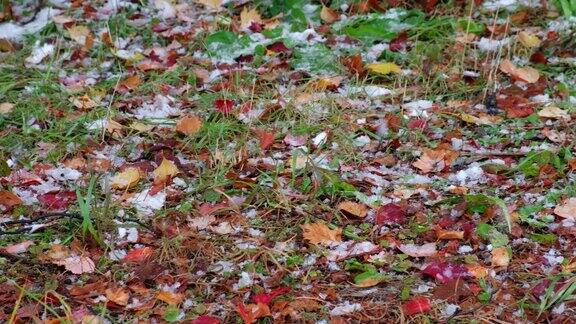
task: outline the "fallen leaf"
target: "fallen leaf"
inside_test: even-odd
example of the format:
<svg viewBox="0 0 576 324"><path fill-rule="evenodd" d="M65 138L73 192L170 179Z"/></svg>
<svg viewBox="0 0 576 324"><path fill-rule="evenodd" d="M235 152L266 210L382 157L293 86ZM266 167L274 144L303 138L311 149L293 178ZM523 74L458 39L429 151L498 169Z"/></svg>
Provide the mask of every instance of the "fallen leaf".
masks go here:
<svg viewBox="0 0 576 324"><path fill-rule="evenodd" d="M245 6L241 12L240 15L240 26L242 29L246 29L250 27L253 23L262 23L262 19L261 16L256 9L249 9Z"/></svg>
<svg viewBox="0 0 576 324"><path fill-rule="evenodd" d="M447 240L453 239L462 240L464 237L464 231L448 231L441 229L437 228L436 231L437 238L440 240L444 239Z"/></svg>
<svg viewBox="0 0 576 324"><path fill-rule="evenodd" d="M83 47L84 49L88 50L93 47L94 42L93 35L89 29L85 26L74 26L69 28L68 29L69 35L71 39L72 39Z"/></svg>
<svg viewBox="0 0 576 324"><path fill-rule="evenodd" d="M561 217L572 220L572 221L576 221L576 197L572 197L564 201L561 205L557 205L554 210L554 214L555 214Z"/></svg>
<svg viewBox="0 0 576 324"><path fill-rule="evenodd" d="M342 229L339 228L332 230L326 225L323 223L310 223L299 226L303 229L303 238L313 244L318 245L320 244L329 246L335 243L341 242Z"/></svg>
<svg viewBox="0 0 576 324"><path fill-rule="evenodd" d="M126 289L119 287L117 288L109 288L105 290L105 295L107 299L117 304L122 306L126 306L128 303L129 297L129 293Z"/></svg>
<svg viewBox="0 0 576 324"><path fill-rule="evenodd" d="M337 12L330 8L325 6L322 6L322 8L320 12L320 18L325 22L329 24L336 22L339 18L339 16Z"/></svg>
<svg viewBox="0 0 576 324"><path fill-rule="evenodd" d="M69 271L75 274L92 273L95 271L95 265L93 261L89 258L84 256L80 256L74 255L76 256L70 256L63 260L63 262L56 263L62 265Z"/></svg>
<svg viewBox="0 0 576 324"><path fill-rule="evenodd" d="M273 299L290 291L290 287L280 287L273 289L268 293L259 293L252 296L252 301L258 304L258 303L262 303L268 305L270 304Z"/></svg>
<svg viewBox="0 0 576 324"><path fill-rule="evenodd" d="M402 72L400 67L394 63L386 62L378 62L376 63L372 63L367 65L366 68L370 71L376 73L383 74L396 73L400 73Z"/></svg>
<svg viewBox="0 0 576 324"><path fill-rule="evenodd" d="M492 261L491 259L492 266L499 267L507 267L509 264L510 260L510 256L508 252L508 248L505 246L500 246L502 247L494 248L492 251Z"/></svg>
<svg viewBox="0 0 576 324"><path fill-rule="evenodd" d="M442 171L446 166L445 160L446 152L443 150L424 150L424 152L417 161L415 161L412 165L420 170L424 173L437 172Z"/></svg>
<svg viewBox="0 0 576 324"><path fill-rule="evenodd" d="M221 323L220 319L217 318L209 315L201 315L192 320L191 324L219 324Z"/></svg>
<svg viewBox="0 0 576 324"><path fill-rule="evenodd" d="M398 249L408 256L415 257L428 257L436 255L437 252L436 247L436 243L427 243L422 245L408 244L402 244L398 246Z"/></svg>
<svg viewBox="0 0 576 324"><path fill-rule="evenodd" d="M82 96L74 98L70 98L70 100L74 106L80 109L84 110L88 110L97 107L98 105L96 102L87 95Z"/></svg>
<svg viewBox="0 0 576 324"><path fill-rule="evenodd" d="M10 191L6 190L1 190L0 193L0 205L6 210L10 210L14 207L18 205L22 204L22 200L16 195Z"/></svg>
<svg viewBox="0 0 576 324"><path fill-rule="evenodd" d="M422 271L423 274L430 276L434 278L439 282L443 284L456 279L461 278L465 278L470 276L470 274L465 266L461 264L444 261L433 261L425 267Z"/></svg>
<svg viewBox="0 0 576 324"><path fill-rule="evenodd" d="M170 179L180 172L179 170L173 161L164 158L159 166L153 171L154 179L154 184L166 183Z"/></svg>
<svg viewBox="0 0 576 324"><path fill-rule="evenodd" d="M34 244L34 242L30 240L27 240L22 242L6 246L7 247L0 248L0 250L2 250L7 253L15 255L18 254L26 252L30 246Z"/></svg>
<svg viewBox="0 0 576 324"><path fill-rule="evenodd" d="M54 210L61 210L65 209L72 203L76 201L77 197L76 192L69 190L66 191L51 192L37 196L37 198L40 203L45 209Z"/></svg>
<svg viewBox="0 0 576 324"><path fill-rule="evenodd" d="M196 0L197 3L202 4L207 7L213 9L220 9L221 6L223 1L221 0Z"/></svg>
<svg viewBox="0 0 576 324"><path fill-rule="evenodd" d="M123 171L117 174L110 179L110 183L112 188L117 189L127 189L135 186L139 181L141 177L141 173L139 169L135 167L128 167Z"/></svg>
<svg viewBox="0 0 576 324"><path fill-rule="evenodd" d="M117 87L116 90L120 92L126 92L130 90L134 90L138 88L141 83L141 78L137 75L133 75L125 78L119 82Z"/></svg>
<svg viewBox="0 0 576 324"><path fill-rule="evenodd" d="M261 149L264 150L268 149L274 142L276 133L273 131L268 131L257 129L255 132L259 140L260 146Z"/></svg>
<svg viewBox="0 0 576 324"><path fill-rule="evenodd" d="M4 103L0 103L0 114L6 114L10 113L13 109L15 105L11 103L5 102Z"/></svg>
<svg viewBox="0 0 576 324"><path fill-rule="evenodd" d="M161 291L157 293L156 298L170 305L177 305L181 303L184 299L184 294L179 293L175 293L167 291Z"/></svg>
<svg viewBox="0 0 576 324"><path fill-rule="evenodd" d="M228 114L231 113L236 104L233 100L225 99L216 99L213 104L215 108L219 111L224 114Z"/></svg>
<svg viewBox="0 0 576 324"><path fill-rule="evenodd" d="M525 67L519 68L514 65L510 60L506 59L500 63L500 70L504 72L512 77L523 81L529 83L536 83L540 77L539 72L535 69L531 67Z"/></svg>
<svg viewBox="0 0 576 324"><path fill-rule="evenodd" d="M567 121L571 120L571 116L566 111L555 106L547 106L538 112L538 116L545 118L558 119L566 120Z"/></svg>
<svg viewBox="0 0 576 324"><path fill-rule="evenodd" d="M465 122L474 124L479 125L492 125L500 123L502 120L502 118L498 116L491 116L487 114L481 114L477 117L469 114L463 113L462 112L459 116L461 120L465 121Z"/></svg>
<svg viewBox="0 0 576 324"><path fill-rule="evenodd" d="M129 262L140 263L144 261L150 257L153 254L154 250L150 247L145 247L141 248L135 248L127 252L123 259L123 261Z"/></svg>
<svg viewBox="0 0 576 324"><path fill-rule="evenodd" d="M414 298L407 302L402 306L402 310L404 314L404 315L409 316L420 313L425 313L430 311L431 309L431 304L429 299L425 297L414 297Z"/></svg>
<svg viewBox="0 0 576 324"><path fill-rule="evenodd" d="M535 35L531 33L524 31L523 31L518 34L518 39L520 43L526 47L532 48L535 47L539 47L541 43L541 40Z"/></svg>
<svg viewBox="0 0 576 324"><path fill-rule="evenodd" d="M181 133L188 136L196 134L201 129L203 124L201 120L201 119L196 116L190 115L191 116L186 116L182 118L177 122L176 126L176 130Z"/></svg>
<svg viewBox="0 0 576 324"><path fill-rule="evenodd" d="M406 220L406 213L403 207L399 205L393 203L389 203L379 208L376 214L375 219L375 224L393 224L404 223Z"/></svg>
<svg viewBox="0 0 576 324"><path fill-rule="evenodd" d="M469 273L475 278L484 278L489 275L487 274L489 273L488 268L478 264L467 264L466 266L468 270Z"/></svg>
<svg viewBox="0 0 576 324"><path fill-rule="evenodd" d="M339 204L338 207L339 210L351 215L360 218L365 218L368 212L368 208L363 204L350 201L344 201Z"/></svg>
<svg viewBox="0 0 576 324"><path fill-rule="evenodd" d="M260 303L258 304L250 304L246 305L241 301L239 301L236 307L237 311L244 322L244 324L251 324L256 322L260 318L268 316L271 316L270 310L268 305Z"/></svg>

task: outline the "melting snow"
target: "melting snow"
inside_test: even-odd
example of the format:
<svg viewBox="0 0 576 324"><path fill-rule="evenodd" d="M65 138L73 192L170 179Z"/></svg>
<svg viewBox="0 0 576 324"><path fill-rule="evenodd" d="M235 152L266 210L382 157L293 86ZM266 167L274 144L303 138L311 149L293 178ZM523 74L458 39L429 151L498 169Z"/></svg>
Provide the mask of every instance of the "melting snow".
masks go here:
<svg viewBox="0 0 576 324"><path fill-rule="evenodd" d="M159 119L164 118L180 114L180 110L171 106L174 102L174 99L171 97L158 94L155 98L153 104L145 103L139 108L135 111L135 115L137 119L151 118L155 118Z"/></svg>
<svg viewBox="0 0 576 324"><path fill-rule="evenodd" d="M29 57L26 58L26 63L31 64L29 65L34 65L38 64L47 57L52 55L53 54L55 50L55 46L51 44L45 44L41 46L40 47L39 40L36 44Z"/></svg>
<svg viewBox="0 0 576 324"><path fill-rule="evenodd" d="M21 26L11 22L5 23L0 24L0 38L6 38L12 40L17 41L21 40L24 35L38 32L48 24L50 20L50 18L60 13L61 10L50 8L52 7L46 7L39 11L36 15L36 17L33 21Z"/></svg>
<svg viewBox="0 0 576 324"><path fill-rule="evenodd" d="M350 302L349 301L345 301L345 302L335 307L330 311L330 315L335 316L339 316L347 314L354 312L363 310L363 309L362 305L358 303L350 304Z"/></svg>
<svg viewBox="0 0 576 324"><path fill-rule="evenodd" d="M150 215L154 213L154 211L161 209L164 205L166 200L166 192L160 192L154 195L149 195L149 189L147 189L139 193L138 193L129 200L137 210L139 212L144 215Z"/></svg>
<svg viewBox="0 0 576 324"><path fill-rule="evenodd" d="M403 107L408 110L407 111L409 116L418 117L428 117L427 112L427 110L431 109L433 105L432 101L426 100L418 100L416 101L410 102L403 105Z"/></svg>
<svg viewBox="0 0 576 324"><path fill-rule="evenodd" d="M66 167L62 167L60 168L55 168L47 171L46 174L58 181L76 180L80 178L82 174L78 171L74 169Z"/></svg>

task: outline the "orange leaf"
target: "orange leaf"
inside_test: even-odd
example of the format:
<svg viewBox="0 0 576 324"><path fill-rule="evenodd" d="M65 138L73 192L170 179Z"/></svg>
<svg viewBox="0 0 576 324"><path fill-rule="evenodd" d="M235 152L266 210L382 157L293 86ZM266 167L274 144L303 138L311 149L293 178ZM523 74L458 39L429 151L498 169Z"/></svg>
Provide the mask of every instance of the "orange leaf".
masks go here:
<svg viewBox="0 0 576 324"><path fill-rule="evenodd" d="M6 210L10 210L14 207L21 204L22 200L16 195L10 191L6 190L1 190L0 193L0 205L4 207Z"/></svg>
<svg viewBox="0 0 576 324"><path fill-rule="evenodd" d="M273 131L255 130L256 135L257 135L260 142L260 147L262 150L266 150L268 148L274 143L275 137L275 132Z"/></svg>
<svg viewBox="0 0 576 324"><path fill-rule="evenodd" d="M442 149L437 151L431 150L425 150L423 155L415 162L414 161L413 166L419 169L424 173L434 172L438 172L442 170L446 165L444 158L445 154Z"/></svg>
<svg viewBox="0 0 576 324"><path fill-rule="evenodd" d="M118 85L117 92L119 88L120 89L124 88L128 90L133 90L137 89L141 82L141 78L137 75L133 75L126 78L119 82Z"/></svg>
<svg viewBox="0 0 576 324"><path fill-rule="evenodd" d="M129 294L128 291L123 288L119 287L114 289L112 288L106 289L105 294L107 299L117 304L122 306L126 306L128 303L129 298Z"/></svg>
<svg viewBox="0 0 576 324"><path fill-rule="evenodd" d="M508 248L504 246L500 247L499 247L492 250L492 266L501 267L507 267L510 261L510 256L508 252Z"/></svg>
<svg viewBox="0 0 576 324"><path fill-rule="evenodd" d="M335 243L341 242L342 229L339 228L332 230L326 225L322 223L308 223L300 226L304 232L303 235L304 239L315 245L321 244L324 245L331 245Z"/></svg>
<svg viewBox="0 0 576 324"><path fill-rule="evenodd" d="M153 254L154 250L150 247L145 247L143 248L136 248L129 251L127 253L123 259L124 261L129 262L139 263L144 261L150 257Z"/></svg>
<svg viewBox="0 0 576 324"><path fill-rule="evenodd" d="M539 73L536 69L529 67L525 67L519 68L514 65L510 60L506 59L501 62L499 67L501 71L502 71L514 78L521 80L528 83L536 83L540 77Z"/></svg>
<svg viewBox="0 0 576 324"><path fill-rule="evenodd" d="M440 229L436 229L436 234L438 239L447 239L445 240L455 239L462 240L464 236L464 231L447 231Z"/></svg>
<svg viewBox="0 0 576 324"><path fill-rule="evenodd" d="M170 160L164 158L159 167L153 171L154 177L154 184L166 183L170 179L180 172L174 162Z"/></svg>
<svg viewBox="0 0 576 324"><path fill-rule="evenodd" d="M343 201L345 202L341 202L338 206L338 209L342 211L352 215L359 218L363 218L367 215L368 211L368 208L363 204L358 203L349 201Z"/></svg>
<svg viewBox="0 0 576 324"><path fill-rule="evenodd" d="M181 133L185 135L193 135L197 133L202 127L202 121L196 116L185 116L178 121L176 125L176 130Z"/></svg>
<svg viewBox="0 0 576 324"><path fill-rule="evenodd" d="M176 305L180 304L183 300L185 296L183 294L179 293L174 293L167 291L161 291L157 293L156 298L170 305Z"/></svg>
<svg viewBox="0 0 576 324"><path fill-rule="evenodd" d="M236 309L239 314L243 320L245 324L249 324L254 323L260 318L268 316L271 316L269 306L263 303L245 305L241 300L237 305Z"/></svg>
<svg viewBox="0 0 576 324"><path fill-rule="evenodd" d="M339 19L339 16L337 12L330 8L325 6L323 6L320 13L320 16L322 20L329 24L333 23Z"/></svg>

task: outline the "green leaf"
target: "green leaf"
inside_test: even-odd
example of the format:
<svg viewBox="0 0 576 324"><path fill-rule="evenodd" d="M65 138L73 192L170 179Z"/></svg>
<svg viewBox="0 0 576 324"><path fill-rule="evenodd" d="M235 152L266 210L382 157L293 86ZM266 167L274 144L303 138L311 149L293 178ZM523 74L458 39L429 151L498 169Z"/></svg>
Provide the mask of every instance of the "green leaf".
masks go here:
<svg viewBox="0 0 576 324"><path fill-rule="evenodd" d="M497 197L490 196L481 194L477 194L475 195L466 195L465 198L466 202L470 204L475 204L479 205L483 203L488 204L496 205L500 208L508 226L509 233L512 229L512 218L508 210L506 203L501 199Z"/></svg>
<svg viewBox="0 0 576 324"><path fill-rule="evenodd" d="M556 242L557 238L554 234L548 233L544 234L536 233L532 233L527 236L531 239L531 240L548 245L552 245Z"/></svg>
<svg viewBox="0 0 576 324"><path fill-rule="evenodd" d="M370 270L372 271L367 271L359 274L355 276L354 281L355 284L361 287L370 287L376 285L381 282L385 281L389 278L385 275L380 273L375 270Z"/></svg>
<svg viewBox="0 0 576 324"><path fill-rule="evenodd" d="M170 305L165 309L163 318L168 322L174 322L179 321L181 312L179 308L173 305Z"/></svg>
<svg viewBox="0 0 576 324"><path fill-rule="evenodd" d="M459 28L463 31L479 35L483 34L486 28L486 27L483 23L474 21L469 19L459 19L457 24Z"/></svg>
<svg viewBox="0 0 576 324"><path fill-rule="evenodd" d="M508 236L500 232L491 225L484 223L482 223L477 225L476 231L479 236L484 240L488 240L493 247L494 248L505 246L510 242Z"/></svg>

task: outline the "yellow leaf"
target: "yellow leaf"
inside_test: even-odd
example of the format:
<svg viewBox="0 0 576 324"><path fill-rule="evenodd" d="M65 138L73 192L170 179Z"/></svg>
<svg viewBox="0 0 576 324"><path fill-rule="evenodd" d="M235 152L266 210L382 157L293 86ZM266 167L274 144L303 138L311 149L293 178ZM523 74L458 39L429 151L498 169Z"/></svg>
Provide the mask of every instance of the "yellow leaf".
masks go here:
<svg viewBox="0 0 576 324"><path fill-rule="evenodd" d="M339 18L339 16L337 12L332 9L325 6L323 6L321 10L320 15L321 19L327 23L330 24L338 20Z"/></svg>
<svg viewBox="0 0 576 324"><path fill-rule="evenodd" d="M541 42L541 40L535 35L531 33L524 31L523 31L518 34L518 39L520 43L526 47L527 47L531 48L540 46Z"/></svg>
<svg viewBox="0 0 576 324"><path fill-rule="evenodd" d="M176 305L182 302L185 296L183 294L179 293L174 293L167 291L160 291L156 296L156 298L170 305Z"/></svg>
<svg viewBox="0 0 576 324"><path fill-rule="evenodd" d="M213 9L220 9L221 6L223 1L221 0L196 0L197 3L202 4L207 7Z"/></svg>
<svg viewBox="0 0 576 324"><path fill-rule="evenodd" d="M168 160L164 158L159 167L157 168L153 171L154 177L154 183L156 184L165 182L180 172L175 164L170 160Z"/></svg>
<svg viewBox="0 0 576 324"><path fill-rule="evenodd" d="M492 116L484 114L481 114L481 115L477 117L469 114L463 113L462 112L459 116L461 120L465 121L466 122L478 125L493 125L498 123L502 121L502 118L497 116Z"/></svg>
<svg viewBox="0 0 576 324"><path fill-rule="evenodd" d="M0 114L7 114L11 112L14 107L14 104L6 102L2 103L0 103Z"/></svg>
<svg viewBox="0 0 576 324"><path fill-rule="evenodd" d="M510 261L510 256L506 247L502 246L503 247L494 248L492 251L492 266L499 267L507 267Z"/></svg>
<svg viewBox="0 0 576 324"><path fill-rule="evenodd" d="M335 243L341 242L342 229L339 228L332 230L326 225L322 223L311 223L307 224L301 225L303 232L303 238L313 244L318 245L320 244L325 245L331 245Z"/></svg>
<svg viewBox="0 0 576 324"><path fill-rule="evenodd" d="M140 179L141 175L139 168L133 167L127 168L110 179L111 187L115 189L126 189L135 186Z"/></svg>
<svg viewBox="0 0 576 324"><path fill-rule="evenodd" d="M368 208L363 204L358 203L349 201L343 201L345 202L341 202L338 206L338 209L359 218L363 218L367 215L368 211Z"/></svg>
<svg viewBox="0 0 576 324"><path fill-rule="evenodd" d="M202 127L202 122L198 117L194 116L185 116L178 121L176 125L176 130L181 133L185 135L193 135L197 133Z"/></svg>
<svg viewBox="0 0 576 324"><path fill-rule="evenodd" d="M396 73L401 73L401 69L399 66L394 63L388 62L379 62L377 63L372 63L367 65L366 68L371 71L375 73L383 74Z"/></svg>
<svg viewBox="0 0 576 324"><path fill-rule="evenodd" d="M135 121L130 124L129 127L135 130L142 132L146 132L152 130L154 127L152 125L148 125L140 122Z"/></svg>
<svg viewBox="0 0 576 324"><path fill-rule="evenodd" d="M259 23L263 22L260 15L256 9L250 9L250 10L246 7L245 6L240 14L240 25L242 29L249 28L253 22Z"/></svg>

